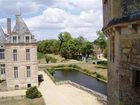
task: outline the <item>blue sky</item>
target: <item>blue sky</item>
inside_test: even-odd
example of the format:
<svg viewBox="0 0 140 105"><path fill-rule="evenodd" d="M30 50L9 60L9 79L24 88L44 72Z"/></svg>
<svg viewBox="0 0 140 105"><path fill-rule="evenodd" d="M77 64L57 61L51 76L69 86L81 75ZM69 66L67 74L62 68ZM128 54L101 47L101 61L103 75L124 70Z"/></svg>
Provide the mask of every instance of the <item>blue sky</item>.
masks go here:
<svg viewBox="0 0 140 105"><path fill-rule="evenodd" d="M14 26L15 22L15 14L19 13L19 12L21 8L21 13L24 20L33 34L35 35L36 39L40 40L47 39L56 39L59 33L65 31L70 32L73 36L74 37L82 36L86 38L91 41L95 40L97 38L96 31L101 30L103 22L102 21L102 0L0 0L0 24L6 33L6 18L8 17L12 18L12 27Z"/></svg>

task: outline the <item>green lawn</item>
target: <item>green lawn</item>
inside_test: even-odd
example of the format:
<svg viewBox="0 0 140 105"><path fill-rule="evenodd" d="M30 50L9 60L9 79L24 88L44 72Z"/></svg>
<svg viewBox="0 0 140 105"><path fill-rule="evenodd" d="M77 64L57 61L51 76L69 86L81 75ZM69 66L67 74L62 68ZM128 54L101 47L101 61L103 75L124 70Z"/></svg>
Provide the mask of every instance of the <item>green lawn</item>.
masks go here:
<svg viewBox="0 0 140 105"><path fill-rule="evenodd" d="M92 64L88 63L81 63L77 64L74 64L82 68L83 69L85 69L92 73L92 72L96 72L102 75L106 78L107 78L107 68L105 66Z"/></svg>
<svg viewBox="0 0 140 105"><path fill-rule="evenodd" d="M12 97L8 98L4 99L6 98L2 99L0 99L0 105L45 105L43 98L29 99L28 99L24 97L20 98L22 97L18 97L14 98L16 97Z"/></svg>
<svg viewBox="0 0 140 105"><path fill-rule="evenodd" d="M45 56L43 53L39 52L37 52L37 59L39 60L44 58Z"/></svg>

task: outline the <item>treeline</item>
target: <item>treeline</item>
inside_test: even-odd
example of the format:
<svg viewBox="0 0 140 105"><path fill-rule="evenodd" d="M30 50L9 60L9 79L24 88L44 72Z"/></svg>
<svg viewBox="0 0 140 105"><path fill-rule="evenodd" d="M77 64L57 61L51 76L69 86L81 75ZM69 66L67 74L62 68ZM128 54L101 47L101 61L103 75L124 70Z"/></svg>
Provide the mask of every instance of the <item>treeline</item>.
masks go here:
<svg viewBox="0 0 140 105"><path fill-rule="evenodd" d="M38 52L40 52L45 54L49 53L48 54L54 53L55 54L59 54L66 59L81 59L82 56L85 57L89 58L88 57L93 51L93 43L92 43L88 41L83 37L81 36L77 38L73 38L71 34L67 32L63 32L58 35L58 40L54 39L48 40L39 41L38 44Z"/></svg>

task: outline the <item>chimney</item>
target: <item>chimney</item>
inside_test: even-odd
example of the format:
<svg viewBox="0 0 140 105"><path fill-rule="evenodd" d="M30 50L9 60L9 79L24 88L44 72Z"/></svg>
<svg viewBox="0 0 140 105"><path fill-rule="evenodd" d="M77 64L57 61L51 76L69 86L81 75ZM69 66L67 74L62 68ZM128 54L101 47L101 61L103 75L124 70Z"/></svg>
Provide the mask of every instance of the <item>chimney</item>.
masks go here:
<svg viewBox="0 0 140 105"><path fill-rule="evenodd" d="M16 16L16 23L20 21L19 20L21 16L22 15L18 14Z"/></svg>
<svg viewBox="0 0 140 105"><path fill-rule="evenodd" d="M7 18L7 34L9 34L10 36L11 32L11 18Z"/></svg>

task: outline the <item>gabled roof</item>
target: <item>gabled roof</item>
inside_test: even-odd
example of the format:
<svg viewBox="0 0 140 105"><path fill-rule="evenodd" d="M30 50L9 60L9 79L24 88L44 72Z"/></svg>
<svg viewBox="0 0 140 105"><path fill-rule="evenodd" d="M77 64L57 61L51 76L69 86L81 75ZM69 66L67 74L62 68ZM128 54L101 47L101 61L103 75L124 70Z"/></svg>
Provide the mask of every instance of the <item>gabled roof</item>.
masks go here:
<svg viewBox="0 0 140 105"><path fill-rule="evenodd" d="M5 42L6 38L5 34L1 26L0 27L0 44Z"/></svg>
<svg viewBox="0 0 140 105"><path fill-rule="evenodd" d="M25 33L30 33L31 35L30 31L24 21L21 17L20 15L16 15L16 25L15 25L13 30L12 33L15 33L19 35L23 35Z"/></svg>

